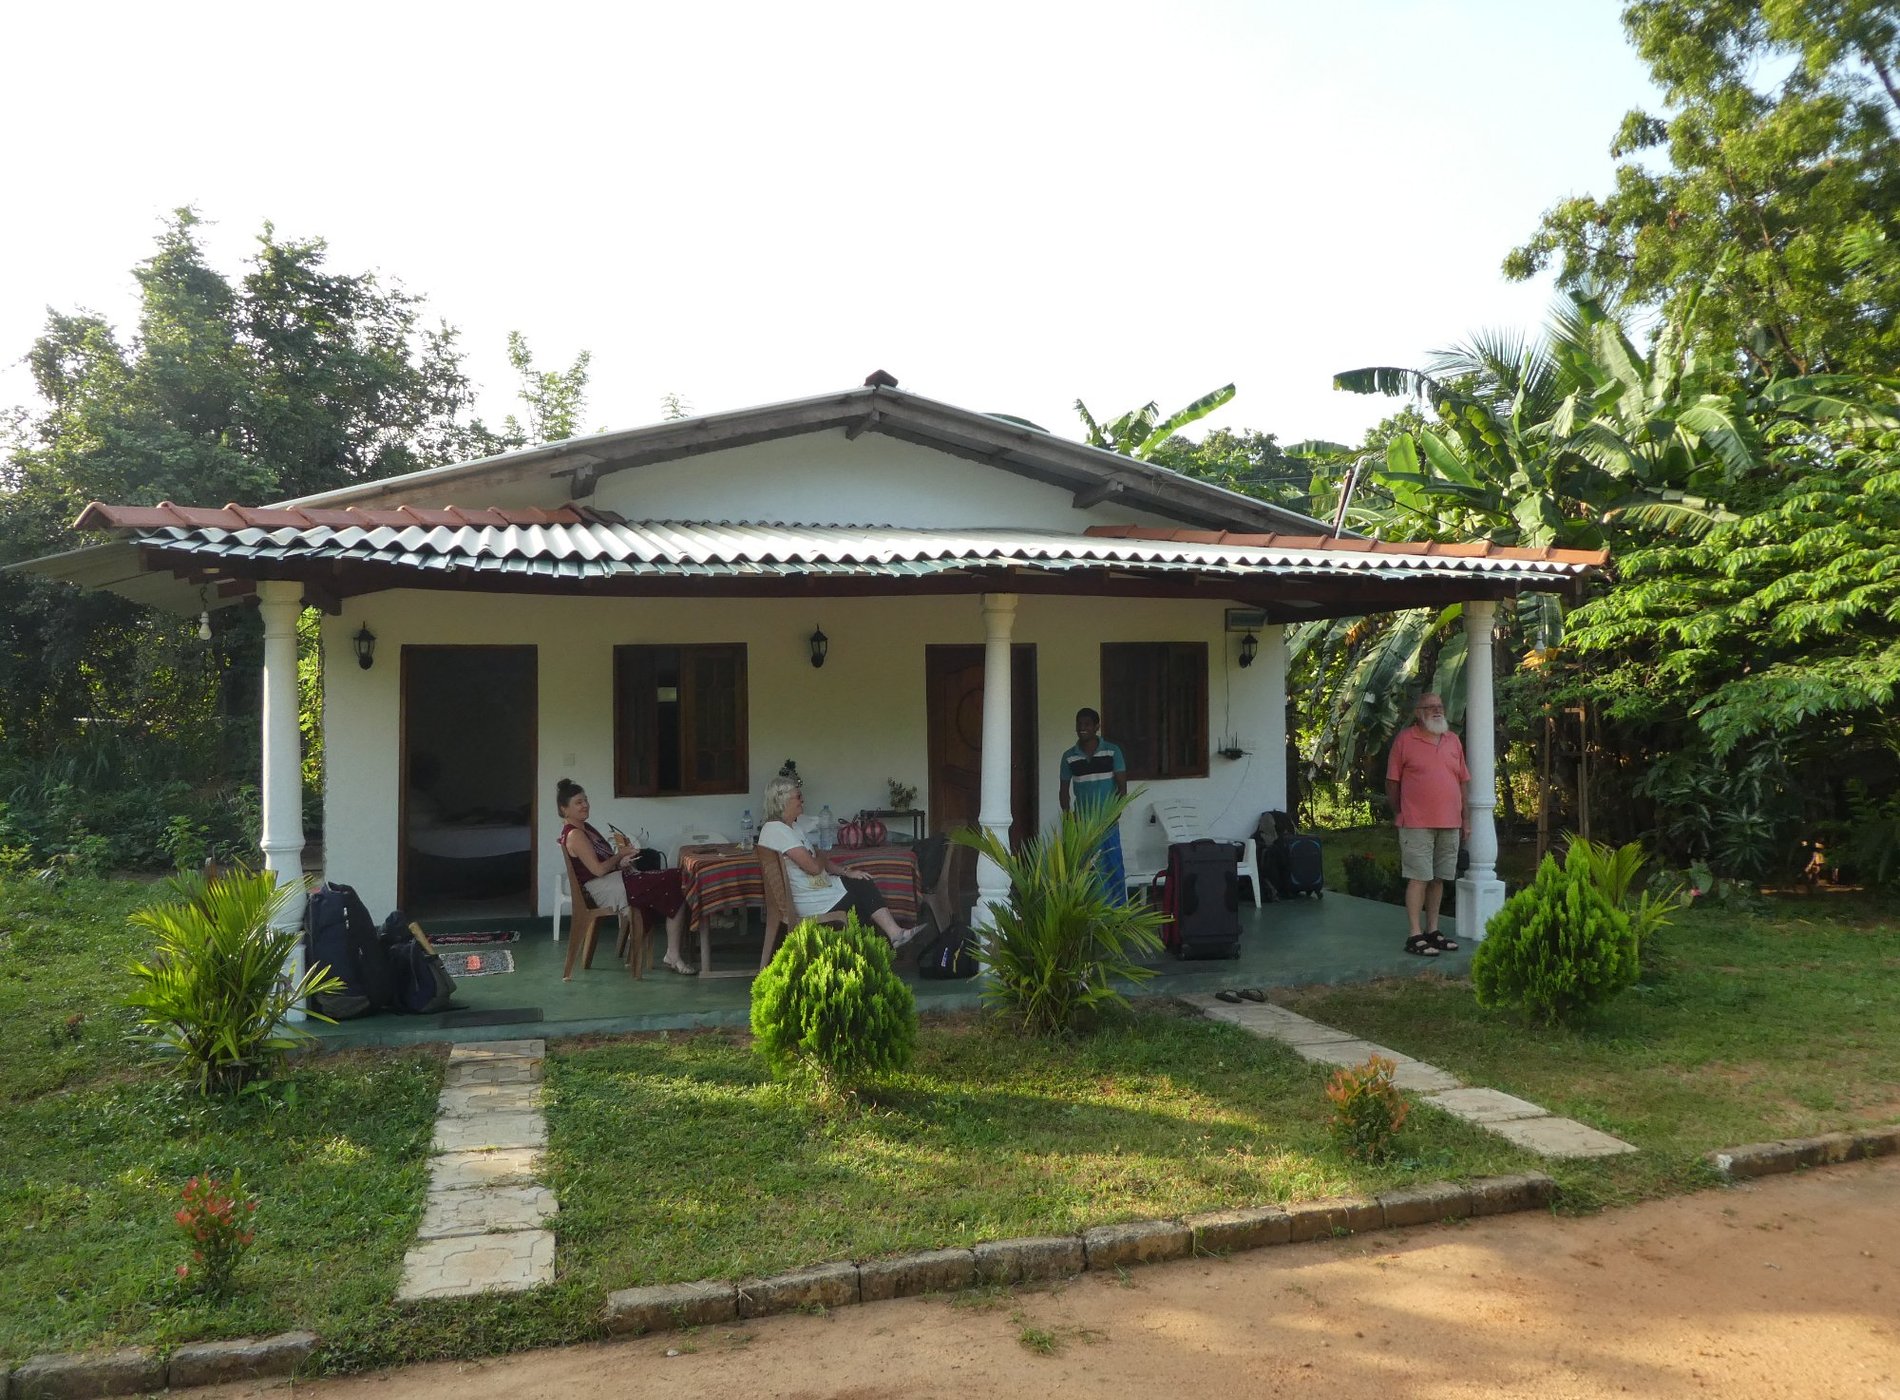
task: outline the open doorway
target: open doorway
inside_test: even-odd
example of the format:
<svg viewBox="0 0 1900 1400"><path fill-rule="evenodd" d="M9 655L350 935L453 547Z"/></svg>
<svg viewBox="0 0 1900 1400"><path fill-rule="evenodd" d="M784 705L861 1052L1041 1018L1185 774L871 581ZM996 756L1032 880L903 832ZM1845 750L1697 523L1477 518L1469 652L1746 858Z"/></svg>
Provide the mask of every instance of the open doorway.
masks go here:
<svg viewBox="0 0 1900 1400"><path fill-rule="evenodd" d="M537 712L537 651L533 646L404 646L402 653L402 762L400 904L415 917L517 916L534 912L535 792Z"/></svg>

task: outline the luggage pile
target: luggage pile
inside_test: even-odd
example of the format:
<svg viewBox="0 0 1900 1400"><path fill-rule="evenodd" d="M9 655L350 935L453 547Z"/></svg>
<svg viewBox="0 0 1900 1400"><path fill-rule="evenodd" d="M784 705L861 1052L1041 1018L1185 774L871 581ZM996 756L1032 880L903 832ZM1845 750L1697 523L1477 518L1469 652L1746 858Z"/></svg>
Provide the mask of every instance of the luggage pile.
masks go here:
<svg viewBox="0 0 1900 1400"><path fill-rule="evenodd" d="M449 1010L456 985L419 926L395 910L378 926L353 887L327 882L310 893L305 918L306 965L310 967L327 966L345 985L342 991L311 997L310 1009L339 1022L379 1012L426 1014Z"/></svg>
<svg viewBox="0 0 1900 1400"><path fill-rule="evenodd" d="M1274 900L1306 895L1323 899L1324 876L1321 843L1317 837L1299 834L1291 817L1286 812L1270 811L1262 814L1254 838L1258 845L1259 868Z"/></svg>

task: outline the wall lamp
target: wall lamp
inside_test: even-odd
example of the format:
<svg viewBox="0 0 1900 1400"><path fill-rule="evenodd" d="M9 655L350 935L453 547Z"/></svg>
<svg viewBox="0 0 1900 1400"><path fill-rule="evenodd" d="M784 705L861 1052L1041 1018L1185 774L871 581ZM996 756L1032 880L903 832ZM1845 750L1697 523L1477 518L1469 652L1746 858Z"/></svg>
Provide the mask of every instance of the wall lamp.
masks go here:
<svg viewBox="0 0 1900 1400"><path fill-rule="evenodd" d="M354 636L353 640L355 652L360 667L365 670L372 668L377 639L365 623Z"/></svg>
<svg viewBox="0 0 1900 1400"><path fill-rule="evenodd" d="M1250 631L1244 635L1239 645L1238 658L1238 664L1243 669L1250 667L1254 662L1258 648L1258 642L1256 636Z"/></svg>
<svg viewBox="0 0 1900 1400"><path fill-rule="evenodd" d="M816 627L809 639L810 662L813 668L823 668L828 653L829 639L820 628Z"/></svg>

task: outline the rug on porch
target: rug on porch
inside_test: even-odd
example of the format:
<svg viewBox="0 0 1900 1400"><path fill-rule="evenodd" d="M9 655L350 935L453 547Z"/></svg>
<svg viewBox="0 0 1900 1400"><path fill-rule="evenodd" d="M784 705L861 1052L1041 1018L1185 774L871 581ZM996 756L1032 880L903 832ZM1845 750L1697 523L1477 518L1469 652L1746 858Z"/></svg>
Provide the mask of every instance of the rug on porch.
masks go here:
<svg viewBox="0 0 1900 1400"><path fill-rule="evenodd" d="M520 941L520 932L513 930L429 934L430 943L438 947L463 946L488 946L508 944Z"/></svg>
<svg viewBox="0 0 1900 1400"><path fill-rule="evenodd" d="M447 950L439 953L443 964L450 976L457 979L514 972L515 966L513 954L505 949L482 949L473 951Z"/></svg>

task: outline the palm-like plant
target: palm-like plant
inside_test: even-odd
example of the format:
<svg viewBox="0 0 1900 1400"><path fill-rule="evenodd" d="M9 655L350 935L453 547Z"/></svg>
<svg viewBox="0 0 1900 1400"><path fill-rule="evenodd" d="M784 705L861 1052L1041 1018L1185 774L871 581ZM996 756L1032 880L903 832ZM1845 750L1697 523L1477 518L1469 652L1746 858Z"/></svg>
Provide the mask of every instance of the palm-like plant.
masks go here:
<svg viewBox="0 0 1900 1400"><path fill-rule="evenodd" d="M954 839L996 862L1010 879L1011 893L1005 902L991 906L995 921L976 954L987 975L984 1001L1028 1033L1050 1037L1073 1032L1084 1017L1128 1004L1117 983L1137 983L1155 975L1142 961L1161 952L1160 911L1112 898L1094 857L1136 793L1081 812L1071 811L1016 853L983 828L959 832Z"/></svg>
<svg viewBox="0 0 1900 1400"><path fill-rule="evenodd" d="M136 988L126 1002L137 1014L138 1038L175 1059L203 1093L236 1092L272 1069L283 1054L309 1036L286 1021L291 1009L311 996L343 990L344 984L326 967L312 968L294 982L284 975L285 963L303 935L300 929L275 926L287 902L301 893L294 887L278 887L274 874L239 871L210 880L195 874L180 874L167 883L171 898L133 913L130 923L156 936L155 957L132 968Z"/></svg>
<svg viewBox="0 0 1900 1400"><path fill-rule="evenodd" d="M1159 417L1158 403L1154 401L1125 413L1106 424L1100 424L1078 397L1074 406L1086 429L1088 444L1143 460L1148 460L1167 439L1187 426L1205 417L1234 398L1237 389L1230 383L1206 394L1164 419Z"/></svg>

